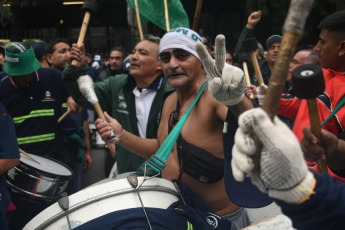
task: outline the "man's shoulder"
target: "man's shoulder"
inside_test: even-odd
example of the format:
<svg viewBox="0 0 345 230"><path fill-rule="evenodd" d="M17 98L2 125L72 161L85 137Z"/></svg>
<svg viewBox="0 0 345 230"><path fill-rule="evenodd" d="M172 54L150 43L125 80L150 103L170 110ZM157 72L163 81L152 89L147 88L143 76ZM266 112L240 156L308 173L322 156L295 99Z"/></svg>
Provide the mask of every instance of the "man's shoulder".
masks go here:
<svg viewBox="0 0 345 230"><path fill-rule="evenodd" d="M124 88L129 88L130 82L130 76L127 74L120 74L122 75L117 75L108 77L105 81L97 82L96 85L98 85L105 88L105 89L109 89L115 92L119 92L117 91Z"/></svg>
<svg viewBox="0 0 345 230"><path fill-rule="evenodd" d="M327 78L340 77L343 81L344 79L345 73L343 72L339 72L332 69L326 68L321 68L324 76Z"/></svg>
<svg viewBox="0 0 345 230"><path fill-rule="evenodd" d="M177 96L176 92L172 92L166 99L164 103L164 104L168 105L172 105L176 107L177 100Z"/></svg>

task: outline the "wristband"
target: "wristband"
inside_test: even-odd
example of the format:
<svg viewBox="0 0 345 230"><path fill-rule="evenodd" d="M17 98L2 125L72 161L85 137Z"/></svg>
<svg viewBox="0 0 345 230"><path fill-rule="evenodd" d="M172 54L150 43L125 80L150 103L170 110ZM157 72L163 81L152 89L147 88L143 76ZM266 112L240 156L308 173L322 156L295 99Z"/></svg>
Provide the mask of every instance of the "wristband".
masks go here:
<svg viewBox="0 0 345 230"><path fill-rule="evenodd" d="M120 140L120 138L124 135L125 131L125 129L123 129L123 132L119 135L118 136L115 132L115 144L119 144Z"/></svg>

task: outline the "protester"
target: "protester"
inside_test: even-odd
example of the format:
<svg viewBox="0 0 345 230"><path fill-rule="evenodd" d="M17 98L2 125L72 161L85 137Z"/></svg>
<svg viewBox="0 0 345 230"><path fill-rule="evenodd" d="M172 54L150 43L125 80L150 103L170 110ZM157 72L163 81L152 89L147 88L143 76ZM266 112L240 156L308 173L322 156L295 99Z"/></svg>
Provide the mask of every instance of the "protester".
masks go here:
<svg viewBox="0 0 345 230"><path fill-rule="evenodd" d="M0 101L0 125L1 129L0 134L0 191L0 229L5 230L9 229L8 228L6 211L9 205L11 198L10 194L6 186L6 184L2 177L8 170L16 166L19 162L20 155L19 154L19 150L12 118Z"/></svg>
<svg viewBox="0 0 345 230"><path fill-rule="evenodd" d="M226 118L236 119L233 114L237 115L241 112L252 107L251 103L244 95L245 82L243 72L238 68L225 63L225 37L221 35L216 38L216 47L215 60L211 57L203 44L200 36L195 32L186 28L175 28L164 35L160 44L159 55L163 72L169 83L177 91L168 97L164 104L161 121L158 132L158 140L145 140L134 136L122 128L118 122L105 114L110 124L97 120L96 124L103 138L107 137L112 129L117 133L124 133L119 140L119 144L146 158L151 156L163 142L172 128L190 106L202 85L209 81L209 85L202 94L183 127L181 133L162 173L163 178L170 180L177 179L183 182L209 205L214 212L232 221L232 229L239 229L249 224L246 210L232 203L226 195L223 176L224 164L224 158L222 136L223 124Z"/></svg>
<svg viewBox="0 0 345 230"><path fill-rule="evenodd" d="M232 153L232 173L236 180L241 181L247 176L250 176L252 183L269 196L275 199L276 203L280 206L283 213L291 218L294 228L299 229L343 229L345 222L345 185L326 174L319 174L309 171L304 161L302 150L294 134L275 116L273 123L266 113L260 108L256 108L242 114L239 119L239 127L235 135L235 143ZM344 152L345 141L342 140L338 141L336 136L326 131L322 131L322 137L325 147L317 146L318 150L315 154L322 152L331 155L336 152ZM253 157L257 150L253 137L254 133L259 138L263 146L261 150L260 167L260 172L253 172ZM317 138L312 135L309 127L308 129L309 134L311 135L314 143ZM339 143L338 148L334 148L334 143Z"/></svg>
<svg viewBox="0 0 345 230"><path fill-rule="evenodd" d="M74 174L73 178L70 181L66 190L67 194L72 194L78 192L81 188L82 172L84 167L85 170L91 168L92 164L91 138L88 119L88 114L87 109L83 108L75 113L69 113L61 122L63 137L63 148L61 148L61 152L58 157L59 160L65 163L73 170ZM59 38L50 42L46 49L47 51L46 58L49 63L49 67L62 71L70 61L70 45L66 39ZM64 114L67 111L68 107L65 102L62 106ZM63 74L60 71L61 79ZM70 99L71 103L74 99Z"/></svg>
<svg viewBox="0 0 345 230"><path fill-rule="evenodd" d="M226 62L227 64L231 64L232 66L233 62L233 55L229 52L231 51L226 51Z"/></svg>
<svg viewBox="0 0 345 230"><path fill-rule="evenodd" d="M102 109L117 119L128 133L132 133L143 138L156 138L159 122L161 118L161 111L163 103L166 98L173 90L167 83L162 74L158 54L159 38L148 34L142 41L138 42L133 51L130 61L130 74L126 75L119 75L116 77L110 77L107 81L95 83L95 91ZM76 80L81 76L87 74L87 66L83 65L84 53L84 47L79 47L74 44L71 51L71 57L75 59L78 58L83 58L78 64L82 68L73 68L69 66L63 73L64 81L69 89L76 102L88 108L93 108L91 104L84 98L80 91ZM122 173L135 171L145 160L129 150L117 145L116 147L116 157L118 173ZM106 161L107 170L105 175L108 175L113 164L112 160L110 168ZM112 153L114 158L115 153Z"/></svg>
<svg viewBox="0 0 345 230"><path fill-rule="evenodd" d="M39 41L31 44L32 47L34 51L35 55L35 56L40 63L42 68L49 68L49 65L46 58L46 51L47 43L43 41Z"/></svg>
<svg viewBox="0 0 345 230"><path fill-rule="evenodd" d="M273 66L276 60L277 56L280 47L281 35L271 35L266 41L267 53L266 57L264 57L262 45L258 42L258 48L255 52L263 79L264 83L268 84ZM235 47L235 53L239 54L240 52L244 51L242 45L244 40L255 37L254 29L261 19L262 13L260 9L259 11L255 11L251 13L248 17L246 26L242 30ZM254 67L250 59L247 64L248 68L249 76L250 76L252 85L257 85L258 83L257 76L254 75Z"/></svg>
<svg viewBox="0 0 345 230"><path fill-rule="evenodd" d="M99 72L97 79L100 81L105 81L108 77L113 76L120 74L125 74L129 73L125 71L122 67L125 59L127 55L127 53L123 47L121 46L117 46L119 47L114 47L110 50L109 57L109 64L102 67Z"/></svg>
<svg viewBox="0 0 345 230"><path fill-rule="evenodd" d="M319 36L319 40L314 50L319 53L319 60L323 72L325 83L325 91L321 95L317 97L318 110L321 122L325 121L326 119L340 102L345 95L344 91L339 90L345 83L345 67L343 63L345 62L345 30L344 26L345 20L345 11L340 11L326 17L326 18L322 20L318 27L321 31ZM303 139L303 129L310 125L307 101L295 97L288 99L281 99L278 110L278 114L295 120L293 130L299 141ZM345 122L345 109L343 106L330 121L327 122L322 128L338 136L344 132ZM333 176L345 182L345 179L342 174L338 175L336 170L329 167L328 172ZM331 166L334 162L336 164L337 159L327 159L327 163ZM315 166L314 162L308 164Z"/></svg>
<svg viewBox="0 0 345 230"><path fill-rule="evenodd" d="M67 101L73 112L78 109L75 104L71 103L68 99L68 93L62 82L61 75L58 71L48 68L40 68L40 64L34 55L34 52L31 46L25 43L14 42L7 46L5 52L6 60L4 68L6 76L0 83L0 100L13 118L18 142L20 148L29 153L42 156L50 156L56 159L61 152L62 140L61 129L57 122L58 118L62 115L62 104ZM37 203L26 200L19 199L19 196L13 196L13 201L17 207L15 215L10 223L10 229L22 229L25 223L46 207L49 203L42 201Z"/></svg>
<svg viewBox="0 0 345 230"><path fill-rule="evenodd" d="M62 71L69 63L70 62L69 57L70 48L69 41L63 38L58 38L51 41L50 41L46 47L46 59L48 63L49 66L59 70Z"/></svg>

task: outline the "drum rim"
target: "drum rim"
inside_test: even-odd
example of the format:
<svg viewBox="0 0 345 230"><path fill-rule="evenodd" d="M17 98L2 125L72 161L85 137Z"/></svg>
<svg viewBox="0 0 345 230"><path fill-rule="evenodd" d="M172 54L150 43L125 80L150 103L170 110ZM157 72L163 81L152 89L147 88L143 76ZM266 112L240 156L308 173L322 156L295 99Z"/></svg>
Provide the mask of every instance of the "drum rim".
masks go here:
<svg viewBox="0 0 345 230"><path fill-rule="evenodd" d="M36 155L40 157L41 157L54 161L54 162L59 164L63 166L69 170L71 174L72 175L64 175L56 174L39 169L32 166L22 161L19 162L21 163L14 167L15 168L16 168L20 166L20 164L23 164L28 167L37 171L44 173L46 175L53 175L61 177L73 179L75 175L75 174L71 168L69 166L62 162L55 159L50 156L42 155Z"/></svg>
<svg viewBox="0 0 345 230"><path fill-rule="evenodd" d="M58 199L59 195L60 194L55 194L57 195L53 197L51 196L42 195L38 193L33 193L25 190L16 186L9 181L7 180L5 180L7 185L12 189L17 191L18 193L27 198L27 197L31 197L33 199L45 200L50 201L56 201Z"/></svg>
<svg viewBox="0 0 345 230"><path fill-rule="evenodd" d="M128 188L121 190L115 190L111 192L97 195L99 196L92 197L79 203L72 206L71 205L67 212L71 213L81 208L90 204L90 203L94 203L100 200L106 199L115 195L120 195L130 193L136 193L136 192L135 188L132 188L128 187ZM180 196L179 192L175 189L168 187L153 185L143 185L137 190L140 192L155 191L159 191L167 193L174 196L179 200L181 199ZM37 226L36 230L42 230L44 229L53 223L57 220L64 217L65 213L62 209L60 212L56 213L47 219L38 226ZM75 194L70 194L73 195Z"/></svg>

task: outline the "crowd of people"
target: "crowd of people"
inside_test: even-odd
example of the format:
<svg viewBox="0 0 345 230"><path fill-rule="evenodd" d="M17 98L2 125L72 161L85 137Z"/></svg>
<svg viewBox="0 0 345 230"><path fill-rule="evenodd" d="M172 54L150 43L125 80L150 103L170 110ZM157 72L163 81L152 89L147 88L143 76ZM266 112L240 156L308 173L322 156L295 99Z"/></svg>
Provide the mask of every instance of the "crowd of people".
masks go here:
<svg viewBox="0 0 345 230"><path fill-rule="evenodd" d="M92 167L92 149L88 115L95 107L80 88L81 83L90 83L106 119L94 119L97 130L106 144L106 157L104 169L107 176L116 165L116 174L135 172L157 152L189 108L194 106L179 133L175 144L159 176L167 180L177 180L188 188L191 195L201 198L198 204L190 208L208 207L204 211L211 211L229 222L225 229L239 230L251 224L247 211L229 198L225 187L224 173L231 173L237 181L243 181L245 177L250 177L253 184L274 200L291 219L296 229L340 229L344 226L345 194L345 144L344 134L345 108L340 108L336 115L332 114L345 95L341 90L344 80L345 64L345 11L339 11L323 19L318 27L320 31L319 40L315 46L305 45L294 53L286 77L286 85L280 99L277 117L272 121L261 108L265 100L265 91L269 86L270 76L278 57L282 36L276 33L266 38L266 52L260 43L255 53L264 82L259 86L258 75L254 71L252 60L248 59L248 69L251 85L247 82L237 56L246 50L243 46L246 39L255 37L255 26L261 21L261 10L250 14L233 53L227 50L224 35L217 35L214 45L208 36L200 36L196 31L181 27L170 30L161 38L149 34L137 43L130 54L121 46L111 48L107 60L102 61L99 54L92 56L83 45L71 44L68 40L60 38L47 42L13 42L0 47L0 123L2 128L0 132L0 195L0 229L22 229L26 223L58 199L48 200L40 199L33 194L29 197L21 192L6 185L5 173L20 163L19 149L34 155L49 158L68 168L72 175L65 191L69 195L80 191L82 171ZM316 98L321 122L332 116L322 128L321 136L323 143L319 143L315 134L311 132L307 102L295 96L292 77L294 70L304 64L320 65L325 82L325 91ZM232 171L224 171L225 160L223 132L234 133L231 165ZM254 134L262 141L260 171L253 171L254 165L253 156L257 151L254 139ZM318 160L326 160L329 175L319 173L316 166ZM10 219L9 211L15 207ZM63 116L62 122L57 121Z"/></svg>

